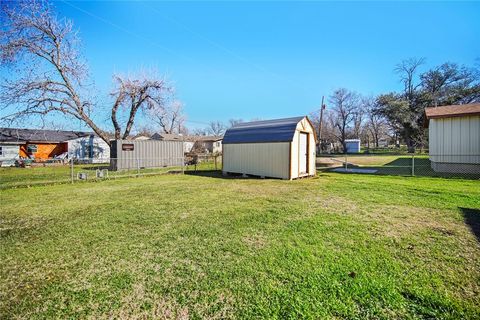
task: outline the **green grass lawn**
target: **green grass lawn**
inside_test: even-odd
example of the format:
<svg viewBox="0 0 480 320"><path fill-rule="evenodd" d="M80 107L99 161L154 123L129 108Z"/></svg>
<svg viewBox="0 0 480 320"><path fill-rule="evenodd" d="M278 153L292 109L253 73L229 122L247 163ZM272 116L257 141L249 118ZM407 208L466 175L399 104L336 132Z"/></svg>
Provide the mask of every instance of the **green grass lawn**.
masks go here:
<svg viewBox="0 0 480 320"><path fill-rule="evenodd" d="M316 178L293 181L250 179L222 179L220 175L205 172L201 175L165 175L77 184L61 184L28 188L0 190L0 262L0 312L1 318L242 318L324 318L479 319L480 312L480 182L471 180L322 173Z"/></svg>
<svg viewBox="0 0 480 320"><path fill-rule="evenodd" d="M345 160L348 164L347 168L354 169L372 169L376 170L375 174L382 175L395 175L408 176L412 175L412 155L406 155L372 154L367 155L361 154L354 154L340 155L322 155L317 158L317 163L322 170L329 170L329 168L324 166L327 163L339 167L344 167ZM480 179L480 174L466 173L459 169L458 172L448 173L436 172L432 169L430 160L428 155L415 155L413 162L414 166L413 172L415 176L453 178L476 179Z"/></svg>

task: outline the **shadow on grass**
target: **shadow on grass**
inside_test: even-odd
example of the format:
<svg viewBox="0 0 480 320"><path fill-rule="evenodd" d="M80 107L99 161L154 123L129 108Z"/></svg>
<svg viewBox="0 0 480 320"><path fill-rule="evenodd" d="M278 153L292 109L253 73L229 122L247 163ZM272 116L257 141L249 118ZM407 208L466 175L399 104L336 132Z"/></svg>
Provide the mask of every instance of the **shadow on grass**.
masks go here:
<svg viewBox="0 0 480 320"><path fill-rule="evenodd" d="M248 175L245 177L242 176L242 174L232 173L227 174L229 175L223 175L221 170L199 170L195 171L193 170L191 171L185 171L185 174L212 178L223 179L256 179L260 180L271 179L275 179L273 178L268 178L262 179L261 177L253 175Z"/></svg>
<svg viewBox="0 0 480 320"><path fill-rule="evenodd" d="M224 176L222 175L222 171L218 170L200 170L194 171L196 170L193 170L189 171L185 171L185 174L188 175L200 176L204 177L224 179L231 179L236 178L238 177L232 176Z"/></svg>
<svg viewBox="0 0 480 320"><path fill-rule="evenodd" d="M476 209L459 207L459 208L462 213L464 217L465 222L470 228L472 232L476 237L479 243L480 241L480 209Z"/></svg>
<svg viewBox="0 0 480 320"><path fill-rule="evenodd" d="M103 169L111 170L110 165L101 164L97 165L93 165L80 168L83 170L87 170L96 171L97 169L100 170L105 170Z"/></svg>

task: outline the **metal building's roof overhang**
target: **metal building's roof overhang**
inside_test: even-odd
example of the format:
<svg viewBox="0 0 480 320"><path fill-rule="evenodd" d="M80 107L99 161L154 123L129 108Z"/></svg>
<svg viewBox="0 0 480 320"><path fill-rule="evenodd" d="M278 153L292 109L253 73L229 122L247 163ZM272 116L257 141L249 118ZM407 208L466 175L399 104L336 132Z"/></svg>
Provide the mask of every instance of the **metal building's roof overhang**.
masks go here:
<svg viewBox="0 0 480 320"><path fill-rule="evenodd" d="M223 140L223 144L246 143L286 142L292 142L297 126L297 124L305 118L310 122L306 116L298 116L300 117L295 117L279 119L239 123L226 131Z"/></svg>
<svg viewBox="0 0 480 320"><path fill-rule="evenodd" d="M472 103L470 104L456 105L452 105L436 107L429 107L425 109L425 116L424 127L429 127L429 120L432 119L448 118L461 117L475 116L480 115L480 103Z"/></svg>

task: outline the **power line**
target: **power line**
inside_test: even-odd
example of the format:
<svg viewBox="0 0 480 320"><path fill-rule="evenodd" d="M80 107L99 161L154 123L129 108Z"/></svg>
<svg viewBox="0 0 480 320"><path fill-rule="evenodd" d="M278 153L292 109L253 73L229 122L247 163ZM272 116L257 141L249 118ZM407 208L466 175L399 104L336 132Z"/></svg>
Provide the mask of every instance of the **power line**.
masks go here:
<svg viewBox="0 0 480 320"><path fill-rule="evenodd" d="M171 54L183 57L183 58L192 62L195 61L189 57L179 53L167 47L163 46L152 40L146 37L137 34L111 21L82 8L73 4L68 1L64 0L60 0L60 1L73 8L87 15L103 22L127 34L143 41L162 50L169 52Z"/></svg>
<svg viewBox="0 0 480 320"><path fill-rule="evenodd" d="M287 77L272 71L264 67L252 62L248 59L240 55L232 50L217 42L212 40L187 26L179 21L165 15L159 10L155 7L141 3L145 7L152 9L160 16L164 19L169 21L175 24L191 34L203 40L213 46L223 51L233 57L252 67L257 70L274 76L281 80L288 82L289 84L302 90L302 91L306 91L305 87L300 85L296 82Z"/></svg>

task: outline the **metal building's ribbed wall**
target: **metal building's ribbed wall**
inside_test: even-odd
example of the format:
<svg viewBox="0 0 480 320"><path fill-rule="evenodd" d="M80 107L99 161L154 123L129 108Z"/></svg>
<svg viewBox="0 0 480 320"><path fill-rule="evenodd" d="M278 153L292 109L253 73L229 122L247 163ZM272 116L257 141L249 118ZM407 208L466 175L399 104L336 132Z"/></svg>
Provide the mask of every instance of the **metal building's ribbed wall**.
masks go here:
<svg viewBox="0 0 480 320"><path fill-rule="evenodd" d="M183 163L183 141L136 140L132 141L128 140L117 140L112 142L112 150L111 155L116 157L111 159L111 170L120 170L140 168L156 168L170 166L181 166ZM125 144L130 144L134 146L134 151L129 151L123 150L122 145Z"/></svg>
<svg viewBox="0 0 480 320"><path fill-rule="evenodd" d="M449 118L431 119L429 127L429 149L430 159L432 162L453 163L480 164L480 116L471 116L469 117L459 117Z"/></svg>

